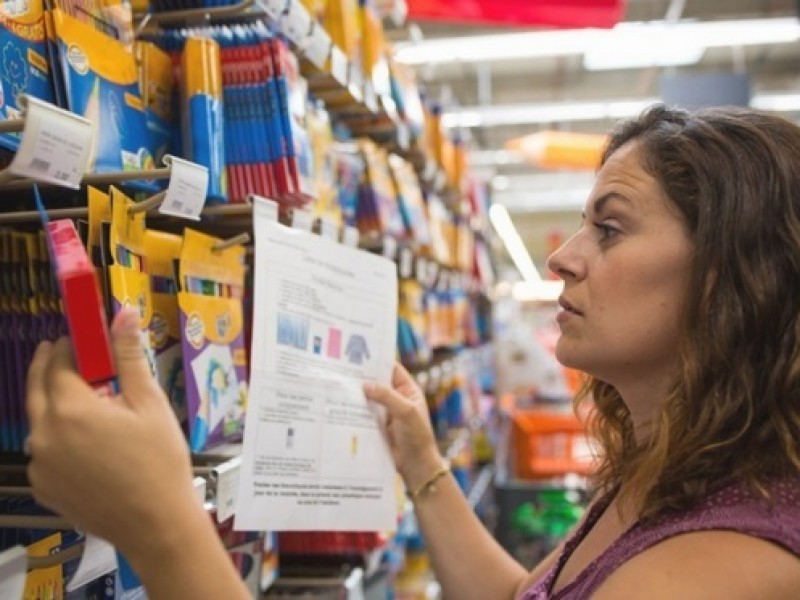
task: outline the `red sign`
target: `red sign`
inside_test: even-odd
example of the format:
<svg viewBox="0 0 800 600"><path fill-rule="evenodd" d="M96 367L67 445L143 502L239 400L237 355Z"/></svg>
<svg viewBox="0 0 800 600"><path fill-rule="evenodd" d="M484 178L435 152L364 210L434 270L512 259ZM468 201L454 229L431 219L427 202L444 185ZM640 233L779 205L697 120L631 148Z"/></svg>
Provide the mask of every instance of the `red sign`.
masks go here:
<svg viewBox="0 0 800 600"><path fill-rule="evenodd" d="M527 26L546 25L567 28L591 27L610 28L622 19L624 11L624 0L407 0L408 8L408 19L412 21L438 21L457 22L467 24L489 24L515 26Z"/></svg>

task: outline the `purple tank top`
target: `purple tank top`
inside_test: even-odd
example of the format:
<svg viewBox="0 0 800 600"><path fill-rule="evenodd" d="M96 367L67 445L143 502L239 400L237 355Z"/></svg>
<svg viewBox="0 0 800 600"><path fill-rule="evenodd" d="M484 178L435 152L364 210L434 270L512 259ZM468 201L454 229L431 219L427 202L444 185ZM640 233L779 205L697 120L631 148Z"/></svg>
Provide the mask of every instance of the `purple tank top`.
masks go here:
<svg viewBox="0 0 800 600"><path fill-rule="evenodd" d="M530 588L521 596L520 600L582 600L588 598L621 565L639 553L658 543L678 534L704 530L731 530L773 542L800 556L800 477L777 482L770 487L775 502L772 507L743 484L732 485L709 496L692 509L659 517L643 525L637 522L617 539L570 582L555 594L551 589L562 567L611 502L613 493L603 496L592 505L583 523L566 542L556 563Z"/></svg>

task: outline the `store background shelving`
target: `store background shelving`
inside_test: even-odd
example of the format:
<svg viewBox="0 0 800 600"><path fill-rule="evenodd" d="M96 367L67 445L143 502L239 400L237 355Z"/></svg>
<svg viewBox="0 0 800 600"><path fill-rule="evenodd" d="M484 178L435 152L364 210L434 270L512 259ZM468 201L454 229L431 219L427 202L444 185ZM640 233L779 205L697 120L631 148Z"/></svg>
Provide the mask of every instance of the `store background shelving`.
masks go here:
<svg viewBox="0 0 800 600"><path fill-rule="evenodd" d="M344 124L351 133L368 136L385 148L409 159L427 193L438 193L443 200L439 216L443 219L437 250L408 236L398 240L381 232L382 227L364 229L363 223L353 223L364 231L360 246L366 251L379 252L399 262L409 256L429 294L447 294L459 290L464 298L481 298L483 329L478 331L477 314L473 315L470 345L485 353L489 340L488 319L489 272L485 260L482 273L472 266L472 257L458 252L457 244L475 236L489 238L484 207L468 206L451 173L445 174L447 166L425 154L412 137L389 96L376 94L351 62L341 59L339 49L318 50L327 44L297 2L281 2L279 12L273 3L249 3L213 11L184 12L141 19L139 33L142 37L164 25L221 20L235 22L266 18L271 26L283 30L299 60L312 96L328 102L330 119ZM382 560L389 540L366 536L336 536L320 533L295 539L294 552L288 538L282 543L281 578L270 587L270 594L284 588L340 586L369 590L390 589L389 568ZM441 400L443 383L455 390L454 377L457 370L464 386L463 363L470 358L463 329L468 324L447 322L443 330L449 337L436 343L435 360L414 362L412 366L418 378L427 377L426 391ZM207 205L194 227L224 238L252 230L252 217L248 203ZM451 407L448 422L441 428L442 452L453 460L465 490L469 491L470 435L477 426L475 420L468 429ZM208 508L212 517L219 514L219 472L233 461L239 449L236 445L211 449L194 456L196 475L206 478ZM38 220L29 195L30 182L16 181L6 185L6 190L18 190L7 202L0 217L10 226L36 230ZM42 191L51 218L86 218L85 191L72 192L55 189ZM233 534L228 518L217 527L237 564L245 554L260 563L264 534ZM2 474L3 492L23 498L30 494L24 478L24 458L18 452L3 456ZM23 524L47 528L70 529L62 519L44 514L33 521L11 514L3 514L0 524L18 531ZM180 231L186 223L151 210L147 217L148 225L161 229ZM310 214L304 219L312 231L330 235L330 220ZM296 202L288 201L281 206L281 219L290 224L301 216ZM94 178L93 184L121 184L137 175ZM397 544L393 571L399 569L403 553ZM334 235L345 237L345 229L334 220ZM56 565L71 558L69 552L49 561ZM329 73L324 58L332 53ZM411 519L411 513L405 508L402 518ZM441 319L446 307L440 306L437 318ZM147 179L153 174L149 172L138 176ZM269 577L269 566L264 569L264 576ZM307 543L317 550L309 553ZM455 326L457 334L446 329Z"/></svg>

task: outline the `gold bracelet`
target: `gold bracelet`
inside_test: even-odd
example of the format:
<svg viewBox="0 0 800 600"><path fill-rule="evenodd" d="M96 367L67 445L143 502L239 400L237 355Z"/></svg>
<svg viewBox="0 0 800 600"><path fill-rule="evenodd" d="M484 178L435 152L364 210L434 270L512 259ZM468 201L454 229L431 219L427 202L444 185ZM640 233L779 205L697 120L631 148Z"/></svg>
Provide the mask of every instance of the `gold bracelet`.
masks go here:
<svg viewBox="0 0 800 600"><path fill-rule="evenodd" d="M441 467L430 476L420 487L415 490L407 491L407 496L410 500L415 501L428 492L436 492L436 484L439 479L450 472L450 462L444 459Z"/></svg>

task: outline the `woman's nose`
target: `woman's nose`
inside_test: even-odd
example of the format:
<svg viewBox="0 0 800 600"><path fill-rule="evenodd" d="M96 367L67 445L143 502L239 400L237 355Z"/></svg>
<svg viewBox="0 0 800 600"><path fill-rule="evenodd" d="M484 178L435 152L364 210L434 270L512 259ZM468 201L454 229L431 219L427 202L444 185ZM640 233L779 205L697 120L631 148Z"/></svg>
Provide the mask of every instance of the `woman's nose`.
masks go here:
<svg viewBox="0 0 800 600"><path fill-rule="evenodd" d="M548 269L565 281L579 277L581 271L578 259L574 252L575 240L575 236L573 236L549 256L546 262Z"/></svg>

